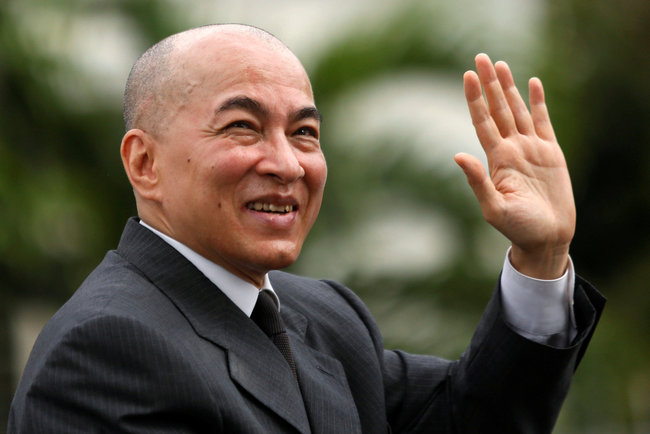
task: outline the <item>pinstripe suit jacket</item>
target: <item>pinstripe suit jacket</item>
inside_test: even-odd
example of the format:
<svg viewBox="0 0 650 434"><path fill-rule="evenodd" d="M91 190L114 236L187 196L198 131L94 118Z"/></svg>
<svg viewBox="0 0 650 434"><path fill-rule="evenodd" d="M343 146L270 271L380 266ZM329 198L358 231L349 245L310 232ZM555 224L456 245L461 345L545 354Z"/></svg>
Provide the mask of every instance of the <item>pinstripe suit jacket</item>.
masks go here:
<svg viewBox="0 0 650 434"><path fill-rule="evenodd" d="M576 289L576 310L580 331L571 348L557 349L530 342L510 330L501 320L497 290L480 322L470 347L457 362L384 350L379 331L366 307L350 290L334 282L313 280L273 271L271 281L282 301L282 314L289 333L299 376L298 385L282 356L256 325L173 248L132 219L128 223L117 250L110 253L45 327L35 345L13 401L9 421L9 433L173 432L264 433L375 433L398 432L550 432L574 371L593 331L604 302L594 289L579 278Z"/></svg>

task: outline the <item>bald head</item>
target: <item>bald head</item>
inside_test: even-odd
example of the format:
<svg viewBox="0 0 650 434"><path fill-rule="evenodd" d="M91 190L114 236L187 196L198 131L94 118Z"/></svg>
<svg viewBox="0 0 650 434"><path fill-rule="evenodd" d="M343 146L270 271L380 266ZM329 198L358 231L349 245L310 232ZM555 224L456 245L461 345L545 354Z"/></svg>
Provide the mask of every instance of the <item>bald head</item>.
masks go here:
<svg viewBox="0 0 650 434"><path fill-rule="evenodd" d="M165 122L173 108L182 104L188 96L184 78L191 66L188 61L193 48L210 37L213 41L239 39L251 39L266 45L271 49L283 54L295 57L288 47L273 35L261 29L251 26L239 24L216 24L192 29L172 35L155 44L142 54L133 67L127 80L124 96L124 120L126 129L139 128L154 134L164 128Z"/></svg>

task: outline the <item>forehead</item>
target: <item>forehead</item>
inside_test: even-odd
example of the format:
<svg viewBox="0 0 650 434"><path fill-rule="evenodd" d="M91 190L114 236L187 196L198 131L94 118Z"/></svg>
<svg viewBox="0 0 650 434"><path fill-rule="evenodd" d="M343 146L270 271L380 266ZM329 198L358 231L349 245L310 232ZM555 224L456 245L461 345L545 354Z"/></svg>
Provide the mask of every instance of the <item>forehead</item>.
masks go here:
<svg viewBox="0 0 650 434"><path fill-rule="evenodd" d="M182 68L181 75L185 81L184 85L188 90L196 86L219 93L228 92L240 93L246 89L253 91L265 88L271 89L284 88L288 94L303 95L313 102L313 95L309 79L301 63L292 52L278 41L262 39L258 36L239 32L210 34L198 37L180 49L180 55ZM285 96L285 92L276 96Z"/></svg>

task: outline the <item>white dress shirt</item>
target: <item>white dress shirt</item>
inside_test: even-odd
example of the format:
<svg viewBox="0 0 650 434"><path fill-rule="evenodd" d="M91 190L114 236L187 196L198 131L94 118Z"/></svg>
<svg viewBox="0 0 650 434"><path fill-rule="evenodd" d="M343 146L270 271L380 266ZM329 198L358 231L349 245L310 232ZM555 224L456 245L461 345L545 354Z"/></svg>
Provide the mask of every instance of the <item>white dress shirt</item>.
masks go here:
<svg viewBox="0 0 650 434"><path fill-rule="evenodd" d="M257 287L233 274L227 270L202 256L183 244L161 232L155 229L140 219L141 224L149 229L177 250L182 255L186 258L214 284L241 310L250 317L258 298L259 290ZM280 306L279 299L273 289L267 273L264 278L263 289L268 290L271 294L279 310Z"/></svg>
<svg viewBox="0 0 650 434"><path fill-rule="evenodd" d="M539 343L567 346L577 332L572 306L575 276L571 260L567 271L562 277L552 280L542 280L528 277L518 272L510 263L508 249L501 277L501 295L503 314L506 321L517 333ZM163 239L187 259L213 283L241 310L250 317L259 294L258 288L202 256L186 246L140 220L141 224ZM269 290L279 309L280 302L266 273L262 290Z"/></svg>
<svg viewBox="0 0 650 434"><path fill-rule="evenodd" d="M573 295L575 280L575 276L573 264L570 258L567 270L562 277L552 280L544 280L532 278L519 273L511 264L509 260L510 249L508 249L501 276L501 295L503 314L507 323L521 335L538 343L551 344L562 347L568 346L577 333L577 329L573 309Z"/></svg>

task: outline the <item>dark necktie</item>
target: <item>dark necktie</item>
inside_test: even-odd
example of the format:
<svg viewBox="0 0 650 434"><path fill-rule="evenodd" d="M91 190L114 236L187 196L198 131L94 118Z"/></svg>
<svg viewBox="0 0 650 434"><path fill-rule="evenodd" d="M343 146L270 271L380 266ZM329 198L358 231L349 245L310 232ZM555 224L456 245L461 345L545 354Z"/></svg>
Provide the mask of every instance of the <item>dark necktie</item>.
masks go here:
<svg viewBox="0 0 650 434"><path fill-rule="evenodd" d="M282 354L287 361L295 378L297 379L297 374L295 364L289 342L288 336L285 327L281 318L277 307L270 294L266 291L262 290L259 294L257 302L251 315L251 318L258 326L272 341Z"/></svg>

